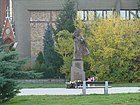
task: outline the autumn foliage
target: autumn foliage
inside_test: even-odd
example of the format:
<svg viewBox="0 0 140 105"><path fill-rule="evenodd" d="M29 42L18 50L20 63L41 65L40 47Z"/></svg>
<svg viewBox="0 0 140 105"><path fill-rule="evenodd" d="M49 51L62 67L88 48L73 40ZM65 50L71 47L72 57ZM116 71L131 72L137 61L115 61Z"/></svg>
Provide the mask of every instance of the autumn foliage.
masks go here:
<svg viewBox="0 0 140 105"><path fill-rule="evenodd" d="M88 44L90 51L90 55L86 61L90 64L90 71L92 71L96 76L98 80L110 80L120 82L125 82L140 81L140 19L127 20L123 20L119 17L111 17L107 19L88 20L90 21L87 22L83 22L79 20L76 23L77 27L80 27L82 30L82 35L86 35L87 39L86 40Z"/></svg>

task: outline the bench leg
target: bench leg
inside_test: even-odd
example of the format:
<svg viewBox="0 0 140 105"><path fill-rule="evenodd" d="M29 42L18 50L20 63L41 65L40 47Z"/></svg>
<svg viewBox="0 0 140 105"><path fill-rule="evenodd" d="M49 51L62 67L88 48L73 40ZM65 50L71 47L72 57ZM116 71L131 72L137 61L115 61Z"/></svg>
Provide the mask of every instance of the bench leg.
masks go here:
<svg viewBox="0 0 140 105"><path fill-rule="evenodd" d="M86 81L83 81L83 87L82 91L83 95L86 95Z"/></svg>
<svg viewBox="0 0 140 105"><path fill-rule="evenodd" d="M105 81L105 83L104 94L108 94L108 81Z"/></svg>

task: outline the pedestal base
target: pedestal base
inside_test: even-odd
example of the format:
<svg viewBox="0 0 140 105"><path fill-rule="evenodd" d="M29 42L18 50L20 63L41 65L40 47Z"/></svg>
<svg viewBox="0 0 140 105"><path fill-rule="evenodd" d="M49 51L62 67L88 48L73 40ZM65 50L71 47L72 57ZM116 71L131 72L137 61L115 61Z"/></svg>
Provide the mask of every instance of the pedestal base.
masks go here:
<svg viewBox="0 0 140 105"><path fill-rule="evenodd" d="M85 72L83 70L83 61L81 60L77 61L73 61L72 63L71 72L71 81L78 80L85 81Z"/></svg>

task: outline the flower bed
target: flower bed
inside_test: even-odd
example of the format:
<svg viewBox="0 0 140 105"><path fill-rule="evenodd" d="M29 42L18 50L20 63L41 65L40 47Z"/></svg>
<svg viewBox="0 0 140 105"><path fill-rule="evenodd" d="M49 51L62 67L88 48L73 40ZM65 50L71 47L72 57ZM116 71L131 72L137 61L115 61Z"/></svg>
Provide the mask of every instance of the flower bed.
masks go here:
<svg viewBox="0 0 140 105"><path fill-rule="evenodd" d="M77 82L81 82L81 80L74 80L76 81L72 81L66 82L66 88L77 88Z"/></svg>

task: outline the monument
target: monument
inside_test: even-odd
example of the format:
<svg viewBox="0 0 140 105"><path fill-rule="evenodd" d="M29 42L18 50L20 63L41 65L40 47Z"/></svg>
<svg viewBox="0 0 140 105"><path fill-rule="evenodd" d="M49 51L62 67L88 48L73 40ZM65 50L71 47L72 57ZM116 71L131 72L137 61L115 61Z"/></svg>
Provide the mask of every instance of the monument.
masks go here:
<svg viewBox="0 0 140 105"><path fill-rule="evenodd" d="M84 38L82 37L80 33L81 33L81 30L78 28L77 28L74 33L73 35L74 43L74 51L72 64L71 69L71 81L78 80L84 81L85 79L85 74L83 66L83 59L82 61L83 56L85 56L89 54L89 49L88 51L87 45Z"/></svg>

